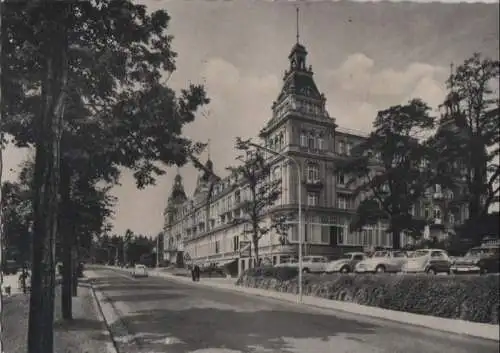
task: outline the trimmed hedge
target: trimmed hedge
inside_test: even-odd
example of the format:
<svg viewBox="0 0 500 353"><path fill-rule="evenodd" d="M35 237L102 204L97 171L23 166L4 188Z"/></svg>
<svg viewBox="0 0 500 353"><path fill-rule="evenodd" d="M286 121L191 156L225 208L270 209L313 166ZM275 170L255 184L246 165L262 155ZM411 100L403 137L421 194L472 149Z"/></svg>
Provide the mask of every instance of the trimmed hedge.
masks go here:
<svg viewBox="0 0 500 353"><path fill-rule="evenodd" d="M358 304L439 317L457 319L481 323L498 324L500 307L499 292L499 275L473 276L469 275L457 276L395 275L383 274L379 275L339 274L330 275L303 275L303 295L310 295L327 299L352 302ZM297 269L289 268L283 268L261 267L247 270L237 281L237 285L289 293L298 293L298 286Z"/></svg>

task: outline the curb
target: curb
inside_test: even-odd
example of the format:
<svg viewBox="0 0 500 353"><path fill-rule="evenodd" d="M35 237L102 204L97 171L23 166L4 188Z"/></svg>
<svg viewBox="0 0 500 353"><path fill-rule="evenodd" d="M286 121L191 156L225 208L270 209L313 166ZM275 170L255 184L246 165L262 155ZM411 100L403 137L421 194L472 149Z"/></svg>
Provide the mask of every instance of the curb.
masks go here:
<svg viewBox="0 0 500 353"><path fill-rule="evenodd" d="M114 338L110 325L106 319L105 315L102 308L100 301L98 298L96 291L91 279L88 279L89 288L93 298L94 306L99 316L101 322L105 324L106 330L102 332L105 336L109 336L110 340L106 345L106 349L107 353L119 353L118 346Z"/></svg>
<svg viewBox="0 0 500 353"><path fill-rule="evenodd" d="M110 349L107 353L120 353L120 343L125 343L135 345L137 346L137 352L140 346L134 335L130 331L119 315L119 311L115 306L112 301L110 301L106 295L92 283L92 278L89 278L89 283L94 299L107 330L106 334L109 335L113 347L109 347ZM105 310L105 307L109 307L109 310ZM86 272L94 272L89 270ZM115 328L111 327L115 326Z"/></svg>
<svg viewBox="0 0 500 353"><path fill-rule="evenodd" d="M368 306L347 302L337 301L304 295L302 305L322 309L327 309L345 312L346 313L370 317L423 328L460 335L464 335L476 338L495 341L500 341L499 325L479 323L456 319L451 319L431 316L391 310ZM187 279L165 273L161 273L150 271L151 275L157 277L161 277L191 285L196 286L202 285L211 288L236 292L268 298L301 305L297 303L297 295L288 293L271 291L256 288L235 286L235 284L213 284L202 281L194 283Z"/></svg>

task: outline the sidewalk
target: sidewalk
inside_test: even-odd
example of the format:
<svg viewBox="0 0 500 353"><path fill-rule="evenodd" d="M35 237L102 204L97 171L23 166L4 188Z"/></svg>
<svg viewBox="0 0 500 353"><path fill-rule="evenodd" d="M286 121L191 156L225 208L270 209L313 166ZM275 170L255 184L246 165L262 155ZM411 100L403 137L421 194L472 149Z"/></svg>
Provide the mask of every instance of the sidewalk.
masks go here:
<svg viewBox="0 0 500 353"><path fill-rule="evenodd" d="M473 322L429 316L365 306L353 303L331 300L304 295L302 304L314 308L327 309L346 312L352 314L372 317L374 318L393 321L409 325L418 326L434 330L496 341L500 341L499 325L477 323ZM172 275L164 271L150 270L149 273L152 276L157 276L184 283L198 286L201 285L219 289L232 291L290 302L298 305L298 296L294 294L237 286L235 285L236 279L216 278L201 278L199 282L192 282L191 278Z"/></svg>
<svg viewBox="0 0 500 353"><path fill-rule="evenodd" d="M61 319L60 287L56 288L54 335L54 353L114 353L113 347L106 326L102 320L88 284L83 283L78 289L78 297L73 298L73 321L68 323ZM27 340L29 305L29 295L20 295L12 296L4 305L2 315L2 330L4 351L11 353L25 353L27 349Z"/></svg>
<svg viewBox="0 0 500 353"><path fill-rule="evenodd" d="M22 291L19 287L18 281L19 275L20 274L15 274L17 275L3 275L2 282L1 286L2 294L6 295L5 289L8 285L9 286L11 290L11 295L22 293Z"/></svg>

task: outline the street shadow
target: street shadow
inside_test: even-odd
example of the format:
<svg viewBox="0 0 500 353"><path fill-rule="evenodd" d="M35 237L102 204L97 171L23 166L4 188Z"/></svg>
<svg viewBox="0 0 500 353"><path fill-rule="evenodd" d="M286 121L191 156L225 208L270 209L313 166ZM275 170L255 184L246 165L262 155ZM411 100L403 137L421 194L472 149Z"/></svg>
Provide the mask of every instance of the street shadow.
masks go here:
<svg viewBox="0 0 500 353"><path fill-rule="evenodd" d="M137 294L127 294L119 295L107 294L105 301L110 302L118 302L116 301L125 302L137 302L139 299L141 302L152 301L157 301L178 299L186 296L179 293L173 292L156 291L158 292L153 292Z"/></svg>
<svg viewBox="0 0 500 353"><path fill-rule="evenodd" d="M76 318L72 320L58 320L54 322L54 330L57 331L98 331L102 330L103 325L101 321L96 320L92 320L80 318Z"/></svg>
<svg viewBox="0 0 500 353"><path fill-rule="evenodd" d="M131 315L122 318L123 323L133 332L141 332L141 335L134 339L134 343L141 349L157 352L182 353L206 349L214 349L223 347L228 350L240 351L246 353L256 352L256 347L267 352L293 353L297 352L287 338L302 339L317 339L327 342L332 336L343 335L348 336L353 335L374 333L376 326L351 320L347 320L328 315L289 311L260 311L256 310L244 312L211 308L191 308L184 310L155 310L139 311ZM118 343L125 338L122 332L120 336L120 326L112 325L111 329Z"/></svg>
<svg viewBox="0 0 500 353"><path fill-rule="evenodd" d="M116 277L100 277L98 278L90 278L88 279L90 283L95 284L113 284L111 283L123 284L124 280L124 278Z"/></svg>
<svg viewBox="0 0 500 353"><path fill-rule="evenodd" d="M100 291L135 291L140 292L150 290L161 290L163 291L168 290L178 290L178 287L165 285L166 284L141 284L140 286L125 284L107 285L103 284L98 287Z"/></svg>
<svg viewBox="0 0 500 353"><path fill-rule="evenodd" d="M91 288L92 286L90 282L88 281L82 281L78 283L78 287L87 288Z"/></svg>

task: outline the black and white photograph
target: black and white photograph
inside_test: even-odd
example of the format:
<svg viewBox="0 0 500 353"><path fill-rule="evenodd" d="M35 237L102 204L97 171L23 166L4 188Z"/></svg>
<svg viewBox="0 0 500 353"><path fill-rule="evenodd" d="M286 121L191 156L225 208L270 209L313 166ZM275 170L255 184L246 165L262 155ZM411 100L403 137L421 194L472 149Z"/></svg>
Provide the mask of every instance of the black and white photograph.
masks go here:
<svg viewBox="0 0 500 353"><path fill-rule="evenodd" d="M497 353L500 349L500 48L499 1L227 0L0 0L0 353Z"/></svg>

